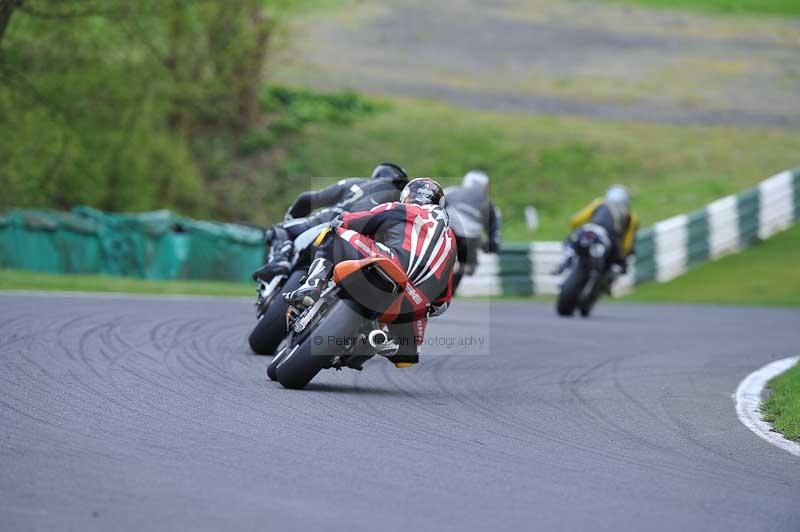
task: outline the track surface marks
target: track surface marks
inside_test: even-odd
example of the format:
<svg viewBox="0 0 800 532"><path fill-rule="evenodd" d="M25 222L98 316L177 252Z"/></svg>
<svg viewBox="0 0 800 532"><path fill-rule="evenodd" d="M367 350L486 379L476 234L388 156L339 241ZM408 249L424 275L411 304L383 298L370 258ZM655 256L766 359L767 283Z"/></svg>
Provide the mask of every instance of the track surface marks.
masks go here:
<svg viewBox="0 0 800 532"><path fill-rule="evenodd" d="M0 530L488 530L799 530L800 460L758 438L738 422L731 396L741 378L769 361L797 353L800 310L783 310L601 304L593 320L557 319L550 305L457 302L450 313L432 325L430 335L440 338L483 337L490 345L444 356L428 356L414 369L396 370L382 359L369 362L363 372L324 372L306 392L288 391L265 379L267 359L250 354L245 339L253 320L249 302L201 299L193 301L132 298L0 295Z"/></svg>

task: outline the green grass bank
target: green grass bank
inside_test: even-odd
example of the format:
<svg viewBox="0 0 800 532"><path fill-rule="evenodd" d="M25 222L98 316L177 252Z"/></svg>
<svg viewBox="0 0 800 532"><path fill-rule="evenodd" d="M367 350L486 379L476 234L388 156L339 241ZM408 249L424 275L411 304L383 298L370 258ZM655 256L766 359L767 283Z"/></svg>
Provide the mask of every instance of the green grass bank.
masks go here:
<svg viewBox="0 0 800 532"><path fill-rule="evenodd" d="M746 14L780 16L800 16L800 3L795 0L611 0L617 3L622 3L660 9L672 9L701 11L711 13L734 14Z"/></svg>
<svg viewBox="0 0 800 532"><path fill-rule="evenodd" d="M89 292L108 292L163 295L241 296L255 296L254 286L249 284L205 281L155 281L131 278L125 278L97 275L66 274L62 275L47 274L16 270L0 269L0 290L72 291Z"/></svg>
<svg viewBox="0 0 800 532"><path fill-rule="evenodd" d="M800 363L786 372L772 379L767 385L771 395L762 407L765 420L772 422L776 430L782 433L788 439L800 442Z"/></svg>
<svg viewBox="0 0 800 532"><path fill-rule="evenodd" d="M724 195L740 191L773 174L799 165L797 132L775 129L683 126L603 121L568 117L544 117L461 109L425 100L395 98L378 101L380 110L347 123L311 123L304 128L301 141L291 145L281 159L282 173L289 176L333 176L325 180L293 178L285 201L306 188L316 188L341 176L366 175L379 160L397 161L414 175L444 176L446 184L454 184L472 167L484 167L492 177L492 197L503 212L503 235L506 240L521 241L562 239L567 232L567 220L578 209L613 183L624 183L634 191L634 204L645 226L683 212L690 211ZM523 210L529 204L539 209L541 224L537 232L527 230Z"/></svg>
<svg viewBox="0 0 800 532"><path fill-rule="evenodd" d="M687 274L665 284L651 283L637 287L633 293L622 301L668 302L683 303L703 303L744 305L800 306L800 224L796 226L738 254L725 257L717 261L705 263L693 269Z"/></svg>

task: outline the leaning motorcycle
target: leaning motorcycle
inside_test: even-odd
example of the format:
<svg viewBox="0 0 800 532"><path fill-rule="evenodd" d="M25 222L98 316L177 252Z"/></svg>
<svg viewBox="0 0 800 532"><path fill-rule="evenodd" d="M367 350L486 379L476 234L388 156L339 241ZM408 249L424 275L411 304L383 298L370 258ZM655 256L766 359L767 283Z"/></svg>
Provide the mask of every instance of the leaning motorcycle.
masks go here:
<svg viewBox="0 0 800 532"><path fill-rule="evenodd" d="M406 290L418 297L402 268L388 258L374 257L360 260L343 261L335 266L332 277L315 304L298 312L293 306L287 316L290 332L267 370L268 376L287 388L302 389L323 369L341 369L345 367L360 370L364 362L375 355L391 356L397 353L399 346L396 339L390 338L388 326L400 308Z"/></svg>
<svg viewBox="0 0 800 532"><path fill-rule="evenodd" d="M565 257L559 269L559 273L567 272L560 289L556 305L557 313L562 316L572 316L576 309L585 317L589 315L593 307L601 295L609 290L609 276L607 270L608 261L612 247L612 243L607 231L604 227L596 224L586 224L575 231L568 240L565 247Z"/></svg>
<svg viewBox="0 0 800 532"><path fill-rule="evenodd" d="M272 355L286 336L287 330L285 317L289 307L282 297L282 293L294 290L300 286L318 246L314 243L320 234L330 224L324 223L313 227L300 234L294 241L294 251L290 261L290 271L288 275L279 275L274 277L268 282L258 280L256 310L258 322L248 338L249 345L255 353L265 355ZM270 253L269 260L274 259Z"/></svg>

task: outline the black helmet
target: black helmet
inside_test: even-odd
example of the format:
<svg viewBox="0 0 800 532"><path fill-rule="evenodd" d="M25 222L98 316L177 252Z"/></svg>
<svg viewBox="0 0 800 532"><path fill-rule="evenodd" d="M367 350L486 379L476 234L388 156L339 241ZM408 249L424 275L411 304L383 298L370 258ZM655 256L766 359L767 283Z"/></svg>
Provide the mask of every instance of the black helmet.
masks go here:
<svg viewBox="0 0 800 532"><path fill-rule="evenodd" d="M444 195L444 191L440 184L431 178L424 177L414 179L407 183L401 193L399 201L407 204L411 203L421 205L435 205L443 207L445 202Z"/></svg>
<svg viewBox="0 0 800 532"><path fill-rule="evenodd" d="M384 162L376 166L371 175L372 178L382 178L407 179L408 177L404 169L398 165L390 162Z"/></svg>

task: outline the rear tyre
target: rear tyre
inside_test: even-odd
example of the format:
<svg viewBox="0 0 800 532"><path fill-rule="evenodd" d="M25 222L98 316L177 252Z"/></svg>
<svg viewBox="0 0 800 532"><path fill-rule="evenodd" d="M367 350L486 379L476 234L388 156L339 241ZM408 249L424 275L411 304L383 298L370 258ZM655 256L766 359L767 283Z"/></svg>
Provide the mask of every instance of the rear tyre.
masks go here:
<svg viewBox="0 0 800 532"><path fill-rule="evenodd" d="M275 367L275 371L278 382L286 388L299 389L305 387L316 375L319 371L330 364L332 358L338 351L336 342L332 346L330 339L335 338L344 341L349 340L360 325L364 318L353 309L348 301L340 300L331 307L326 315L322 317L315 327L311 330L295 346L289 346L286 356Z"/></svg>
<svg viewBox="0 0 800 532"><path fill-rule="evenodd" d="M583 269L577 264L571 271L561 288L556 304L557 313L561 316L572 316L578 303L581 293L586 282L586 275Z"/></svg>
<svg viewBox="0 0 800 532"><path fill-rule="evenodd" d="M262 355L272 355L280 343L286 336L287 332L286 325L286 313L288 309L288 305L283 298L281 293L275 295L250 335L248 341L253 352ZM280 289L282 293L294 290L299 287L305 272L300 270L291 273Z"/></svg>

